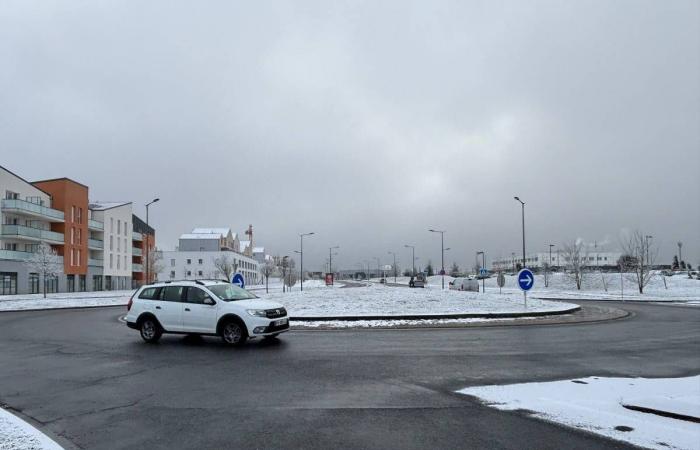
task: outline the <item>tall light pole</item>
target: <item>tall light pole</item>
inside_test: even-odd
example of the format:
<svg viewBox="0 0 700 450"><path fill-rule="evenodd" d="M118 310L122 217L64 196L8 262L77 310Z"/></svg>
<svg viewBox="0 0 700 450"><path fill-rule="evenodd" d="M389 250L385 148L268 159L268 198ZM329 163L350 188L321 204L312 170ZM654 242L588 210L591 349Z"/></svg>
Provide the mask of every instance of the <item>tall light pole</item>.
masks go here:
<svg viewBox="0 0 700 450"><path fill-rule="evenodd" d="M146 240L146 283L150 283L150 271L149 273L150 268L149 259L150 235L147 235ZM149 202L145 205L146 209L146 222L147 228L150 228L149 223L149 206L154 203L158 202L161 199L156 198Z"/></svg>
<svg viewBox="0 0 700 450"><path fill-rule="evenodd" d="M306 236L310 236L315 234L314 232L310 232L308 233L304 233L300 234L300 275L301 285L300 290L303 291L303 238Z"/></svg>
<svg viewBox="0 0 700 450"><path fill-rule="evenodd" d="M443 291L444 289L444 272L445 274L444 265L444 236L445 230L437 230L431 229L428 231L435 233L440 233L441 237L441 274L442 280L441 279L442 286Z"/></svg>
<svg viewBox="0 0 700 450"><path fill-rule="evenodd" d="M416 258L415 257L415 246L413 245L404 245L405 248L411 248L412 250L412 276L415 277L416 273L415 262Z"/></svg>
<svg viewBox="0 0 700 450"><path fill-rule="evenodd" d="M679 267L680 269L680 264L682 260L682 247L683 243L680 241L678 242L677 242L679 254L678 263L679 263Z"/></svg>
<svg viewBox="0 0 700 450"><path fill-rule="evenodd" d="M522 247L523 251L522 268L525 268L526 255L525 248L525 222L524 209L525 203L517 196L515 196L514 199L521 203L522 209Z"/></svg>
<svg viewBox="0 0 700 450"><path fill-rule="evenodd" d="M478 262L478 255L481 255L482 257L482 268L486 269L485 268L485 252L483 251L476 251L477 259ZM482 277L482 293L485 293L485 277Z"/></svg>
<svg viewBox="0 0 700 450"><path fill-rule="evenodd" d="M398 282L397 281L397 276L396 257L396 253L391 251L390 251L387 253L393 255L393 263L394 279L394 283Z"/></svg>
<svg viewBox="0 0 700 450"><path fill-rule="evenodd" d="M335 249L339 249L341 247L337 246L334 246L329 248L329 273L333 274L332 267L332 255L333 255L332 251Z"/></svg>

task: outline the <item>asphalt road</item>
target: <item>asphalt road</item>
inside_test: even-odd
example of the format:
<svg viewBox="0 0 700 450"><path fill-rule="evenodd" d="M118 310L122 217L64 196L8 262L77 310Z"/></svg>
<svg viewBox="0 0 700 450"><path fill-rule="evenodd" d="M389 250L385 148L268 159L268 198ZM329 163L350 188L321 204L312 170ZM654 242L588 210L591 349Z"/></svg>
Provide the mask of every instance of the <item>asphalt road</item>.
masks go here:
<svg viewBox="0 0 700 450"><path fill-rule="evenodd" d="M616 305L634 313L631 317L606 323L520 326L432 330L292 331L273 344L254 342L241 349L226 348L215 338L196 339L166 335L158 345L148 345L118 320L124 308L0 313L0 402L32 420L67 447L91 449L256 448L343 448L412 449L503 448L524 449L626 448L623 444L528 417L527 412L502 412L481 405L477 400L452 393L466 386L561 379L595 375L665 377L700 374L700 308L634 304Z"/></svg>

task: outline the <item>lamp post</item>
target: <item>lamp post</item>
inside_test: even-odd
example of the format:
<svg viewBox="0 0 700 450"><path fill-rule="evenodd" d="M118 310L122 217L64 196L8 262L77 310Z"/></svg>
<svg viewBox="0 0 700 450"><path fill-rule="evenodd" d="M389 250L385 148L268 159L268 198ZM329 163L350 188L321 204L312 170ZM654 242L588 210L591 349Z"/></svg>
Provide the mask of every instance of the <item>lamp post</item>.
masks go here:
<svg viewBox="0 0 700 450"><path fill-rule="evenodd" d="M525 268L526 253L525 250L525 222L524 209L525 203L517 196L515 196L514 199L521 203L522 211L522 239L523 257L522 268Z"/></svg>
<svg viewBox="0 0 700 450"><path fill-rule="evenodd" d="M367 286L371 285L370 284L371 272L370 264L371 266L371 261L365 260L364 261L364 262L367 266ZM364 266L363 269L364 271Z"/></svg>
<svg viewBox="0 0 700 450"><path fill-rule="evenodd" d="M481 255L482 257L482 268L486 269L485 268L485 252L483 251L476 251L477 259L478 262L478 256ZM485 293L485 277L482 277L482 293Z"/></svg>
<svg viewBox="0 0 700 450"><path fill-rule="evenodd" d="M398 282L397 281L397 276L396 257L396 253L391 251L390 251L387 253L393 255L393 263L394 279L394 283Z"/></svg>
<svg viewBox="0 0 700 450"><path fill-rule="evenodd" d="M444 236L445 230L437 230L431 229L428 231L435 233L440 233L441 237L441 276L442 280L441 281L443 291L444 289L444 275L445 271L444 268Z"/></svg>
<svg viewBox="0 0 700 450"><path fill-rule="evenodd" d="M303 238L306 236L310 236L315 234L314 232L310 232L308 233L304 233L300 234L300 277L301 283L300 290L303 291Z"/></svg>
<svg viewBox="0 0 700 450"><path fill-rule="evenodd" d="M677 242L679 254L678 262L679 264L679 269L682 259L682 247L683 243L680 241L678 242Z"/></svg>
<svg viewBox="0 0 700 450"><path fill-rule="evenodd" d="M332 254L333 256L332 250L341 248L338 246L334 246L329 248L329 268L328 272L332 274L333 274L332 267ZM337 256L337 253L336 254Z"/></svg>
<svg viewBox="0 0 700 450"><path fill-rule="evenodd" d="M405 248L411 248L412 250L412 274L414 278L416 274L415 261L416 260L415 253L415 246L411 245L404 245Z"/></svg>
<svg viewBox="0 0 700 450"><path fill-rule="evenodd" d="M149 253L150 241L150 235L147 235L146 240L146 283L150 283L150 266L149 261L150 257ZM146 209L146 222L147 228L150 228L149 223L149 206L154 203L158 202L161 199L156 198L149 202L145 205Z"/></svg>

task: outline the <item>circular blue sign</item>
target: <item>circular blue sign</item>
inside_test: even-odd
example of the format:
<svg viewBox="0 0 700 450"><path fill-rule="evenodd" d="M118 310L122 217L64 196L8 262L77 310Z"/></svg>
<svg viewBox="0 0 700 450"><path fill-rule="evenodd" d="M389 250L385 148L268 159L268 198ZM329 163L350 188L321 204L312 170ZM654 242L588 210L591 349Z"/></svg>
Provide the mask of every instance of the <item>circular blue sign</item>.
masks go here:
<svg viewBox="0 0 700 450"><path fill-rule="evenodd" d="M234 274L231 280L231 283L238 286L242 288L245 288L245 281L243 275L239 273L235 273L237 274Z"/></svg>
<svg viewBox="0 0 700 450"><path fill-rule="evenodd" d="M535 278L533 272L526 268L524 268L518 272L517 279L518 285L521 290L525 291L529 291L534 285Z"/></svg>

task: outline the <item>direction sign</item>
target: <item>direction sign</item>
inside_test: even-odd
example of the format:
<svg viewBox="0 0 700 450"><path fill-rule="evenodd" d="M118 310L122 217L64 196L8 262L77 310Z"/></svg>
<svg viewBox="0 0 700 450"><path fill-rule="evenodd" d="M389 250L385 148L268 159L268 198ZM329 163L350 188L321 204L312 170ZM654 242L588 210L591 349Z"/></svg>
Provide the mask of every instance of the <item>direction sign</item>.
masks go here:
<svg viewBox="0 0 700 450"><path fill-rule="evenodd" d="M238 286L242 288L245 288L245 281L243 275L240 273L235 273L232 278L231 283Z"/></svg>
<svg viewBox="0 0 700 450"><path fill-rule="evenodd" d="M481 268L480 271L480 275L483 277L487 275L488 274L488 270L485 268Z"/></svg>
<svg viewBox="0 0 700 450"><path fill-rule="evenodd" d="M501 288L505 285L505 277L503 273L501 272L499 272L497 278L497 283L500 289Z"/></svg>
<svg viewBox="0 0 700 450"><path fill-rule="evenodd" d="M518 273L517 279L519 288L526 292L530 290L534 285L534 276L531 270L526 268L522 268Z"/></svg>

